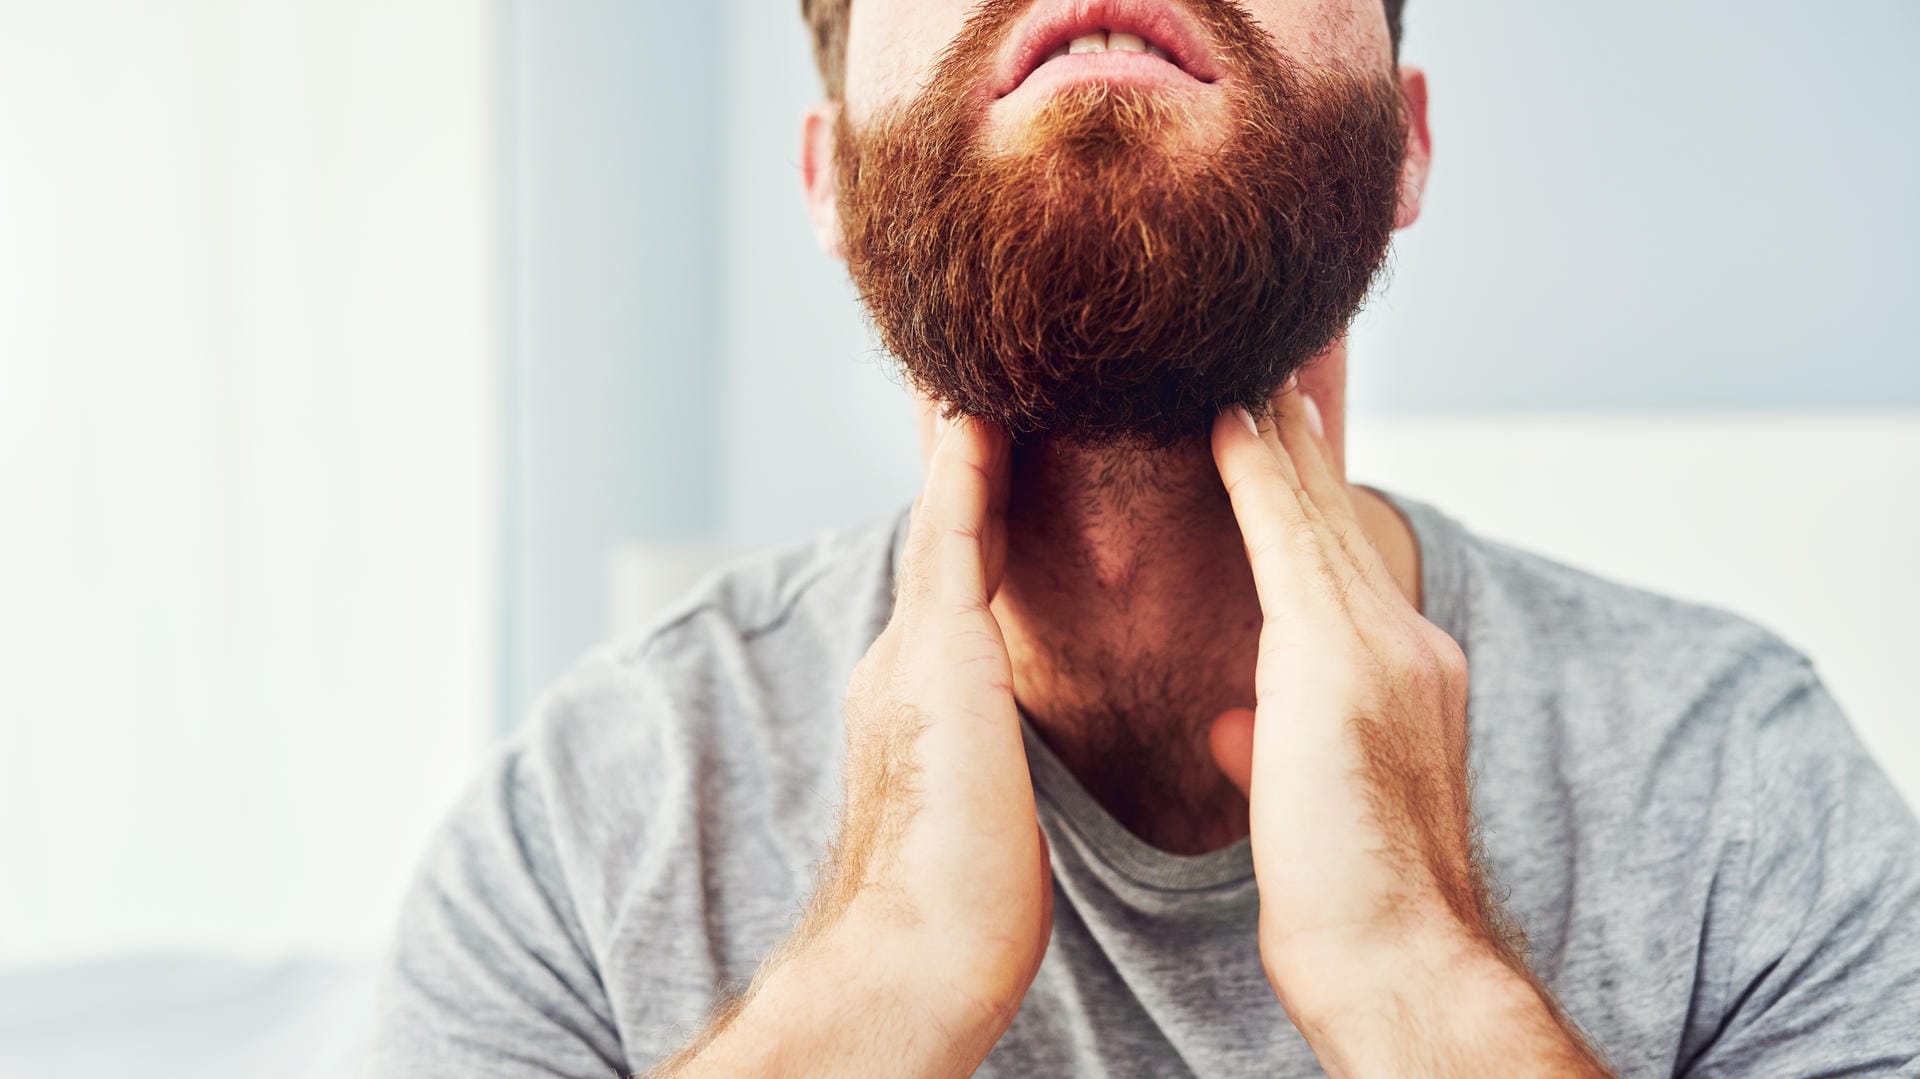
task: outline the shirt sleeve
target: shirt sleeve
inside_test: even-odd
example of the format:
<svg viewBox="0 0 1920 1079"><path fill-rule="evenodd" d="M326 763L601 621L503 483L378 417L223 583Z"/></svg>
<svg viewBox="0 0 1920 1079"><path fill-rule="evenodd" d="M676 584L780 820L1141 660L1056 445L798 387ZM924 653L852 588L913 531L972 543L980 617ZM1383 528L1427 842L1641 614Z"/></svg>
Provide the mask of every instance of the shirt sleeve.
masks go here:
<svg viewBox="0 0 1920 1079"><path fill-rule="evenodd" d="M404 903L384 975L380 1008L369 1064L373 1076L412 1079L623 1075L621 1045L605 990L571 904L546 809L530 784L522 782L520 753L509 749L475 782L432 841Z"/></svg>
<svg viewBox="0 0 1920 1079"><path fill-rule="evenodd" d="M1735 766L1747 769L1746 841L1745 868L1726 884L1740 889L1728 909L1734 912L1733 935L1719 966L1718 1024L1681 1073L1691 1076L1920 1076L1920 827L1912 811L1861 743L1810 663L1789 690L1744 733Z"/></svg>

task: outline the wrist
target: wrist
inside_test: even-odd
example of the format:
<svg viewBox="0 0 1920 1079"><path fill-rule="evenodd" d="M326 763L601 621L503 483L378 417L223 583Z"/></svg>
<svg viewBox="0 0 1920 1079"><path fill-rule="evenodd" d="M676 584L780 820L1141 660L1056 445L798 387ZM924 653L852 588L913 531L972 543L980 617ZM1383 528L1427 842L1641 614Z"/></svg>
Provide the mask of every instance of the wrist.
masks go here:
<svg viewBox="0 0 1920 1079"><path fill-rule="evenodd" d="M859 978L876 994L936 1023L958 1045L984 1044L981 1056L1002 1036L1017 1012L1035 971L1013 958L998 956L992 948L972 942L959 933L937 933L891 919L861 917L859 902L814 941L819 968L826 977Z"/></svg>
<svg viewBox="0 0 1920 1079"><path fill-rule="evenodd" d="M1262 949L1263 961L1285 1010L1331 1075L1485 1074L1496 1056L1512 1069L1583 1075L1605 1075L1590 1047L1517 958L1487 935L1438 919L1421 930L1293 937L1286 948Z"/></svg>
<svg viewBox="0 0 1920 1079"><path fill-rule="evenodd" d="M1006 1030L1018 1002L1007 1008L969 997L963 989L938 978L923 954L916 963L913 943L898 930L838 919L833 924L803 930L765 965L733 1015L686 1062L661 1073L692 1078L749 1074L771 1076L827 1073L844 1076L963 1076L972 1074Z"/></svg>
<svg viewBox="0 0 1920 1079"><path fill-rule="evenodd" d="M1416 994L1427 987L1441 988L1460 982L1500 985L1519 974L1491 944L1450 919L1435 918L1416 928L1348 926L1316 931L1261 932L1262 964L1275 991L1295 1022L1321 1023L1369 1007L1371 1002Z"/></svg>

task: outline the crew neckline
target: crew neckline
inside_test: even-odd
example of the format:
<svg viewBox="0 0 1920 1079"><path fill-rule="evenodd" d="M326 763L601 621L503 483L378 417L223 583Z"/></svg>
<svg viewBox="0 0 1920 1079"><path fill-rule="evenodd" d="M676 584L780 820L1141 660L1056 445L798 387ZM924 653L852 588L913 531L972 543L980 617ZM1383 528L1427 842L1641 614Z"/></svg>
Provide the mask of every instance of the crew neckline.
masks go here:
<svg viewBox="0 0 1920 1079"><path fill-rule="evenodd" d="M1253 878L1250 840L1245 837L1217 850L1195 855L1174 854L1147 843L1113 817L1054 753L1021 708L1020 717L1031 777L1043 820L1050 816L1090 856L1135 889L1162 896L1236 889ZM1466 598L1464 593L1460 525L1428 503L1369 484L1357 484L1376 494L1400 514L1413 536L1421 585L1422 614L1466 648ZM905 513L895 535L894 566L899 566L908 530Z"/></svg>

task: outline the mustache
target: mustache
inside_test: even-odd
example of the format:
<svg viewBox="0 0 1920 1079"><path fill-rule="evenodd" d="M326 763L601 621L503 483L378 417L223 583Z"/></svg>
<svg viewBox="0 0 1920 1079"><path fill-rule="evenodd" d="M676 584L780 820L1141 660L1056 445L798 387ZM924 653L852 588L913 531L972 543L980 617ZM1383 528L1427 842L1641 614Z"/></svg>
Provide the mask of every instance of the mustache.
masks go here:
<svg viewBox="0 0 1920 1079"><path fill-rule="evenodd" d="M934 65L930 87L976 86L988 73L1021 18L1045 0L980 0L959 32L940 53ZM1249 64L1271 62L1277 53L1269 37L1250 10L1239 0L1158 0L1195 18L1230 74L1243 74Z"/></svg>

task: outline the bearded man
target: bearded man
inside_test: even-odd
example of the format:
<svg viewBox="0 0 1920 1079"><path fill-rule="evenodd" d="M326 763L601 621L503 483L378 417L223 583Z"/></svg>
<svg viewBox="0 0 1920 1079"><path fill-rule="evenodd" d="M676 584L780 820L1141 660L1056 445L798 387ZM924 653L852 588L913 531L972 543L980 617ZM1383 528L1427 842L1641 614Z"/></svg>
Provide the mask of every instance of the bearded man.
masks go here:
<svg viewBox="0 0 1920 1079"><path fill-rule="evenodd" d="M1344 337L1398 229L1418 217L1430 154L1424 74L1398 64L1400 2L1350 0L804 0L828 95L806 118L802 176L821 242L843 259L919 407L926 488L909 513L731 566L649 633L605 645L556 686L459 807L427 857L399 928L377 1057L384 1075L1274 1076L1279 1075L1916 1075L1920 1061L1920 825L1864 751L1806 657L1740 617L1635 590L1477 536L1430 504L1344 480Z"/></svg>

